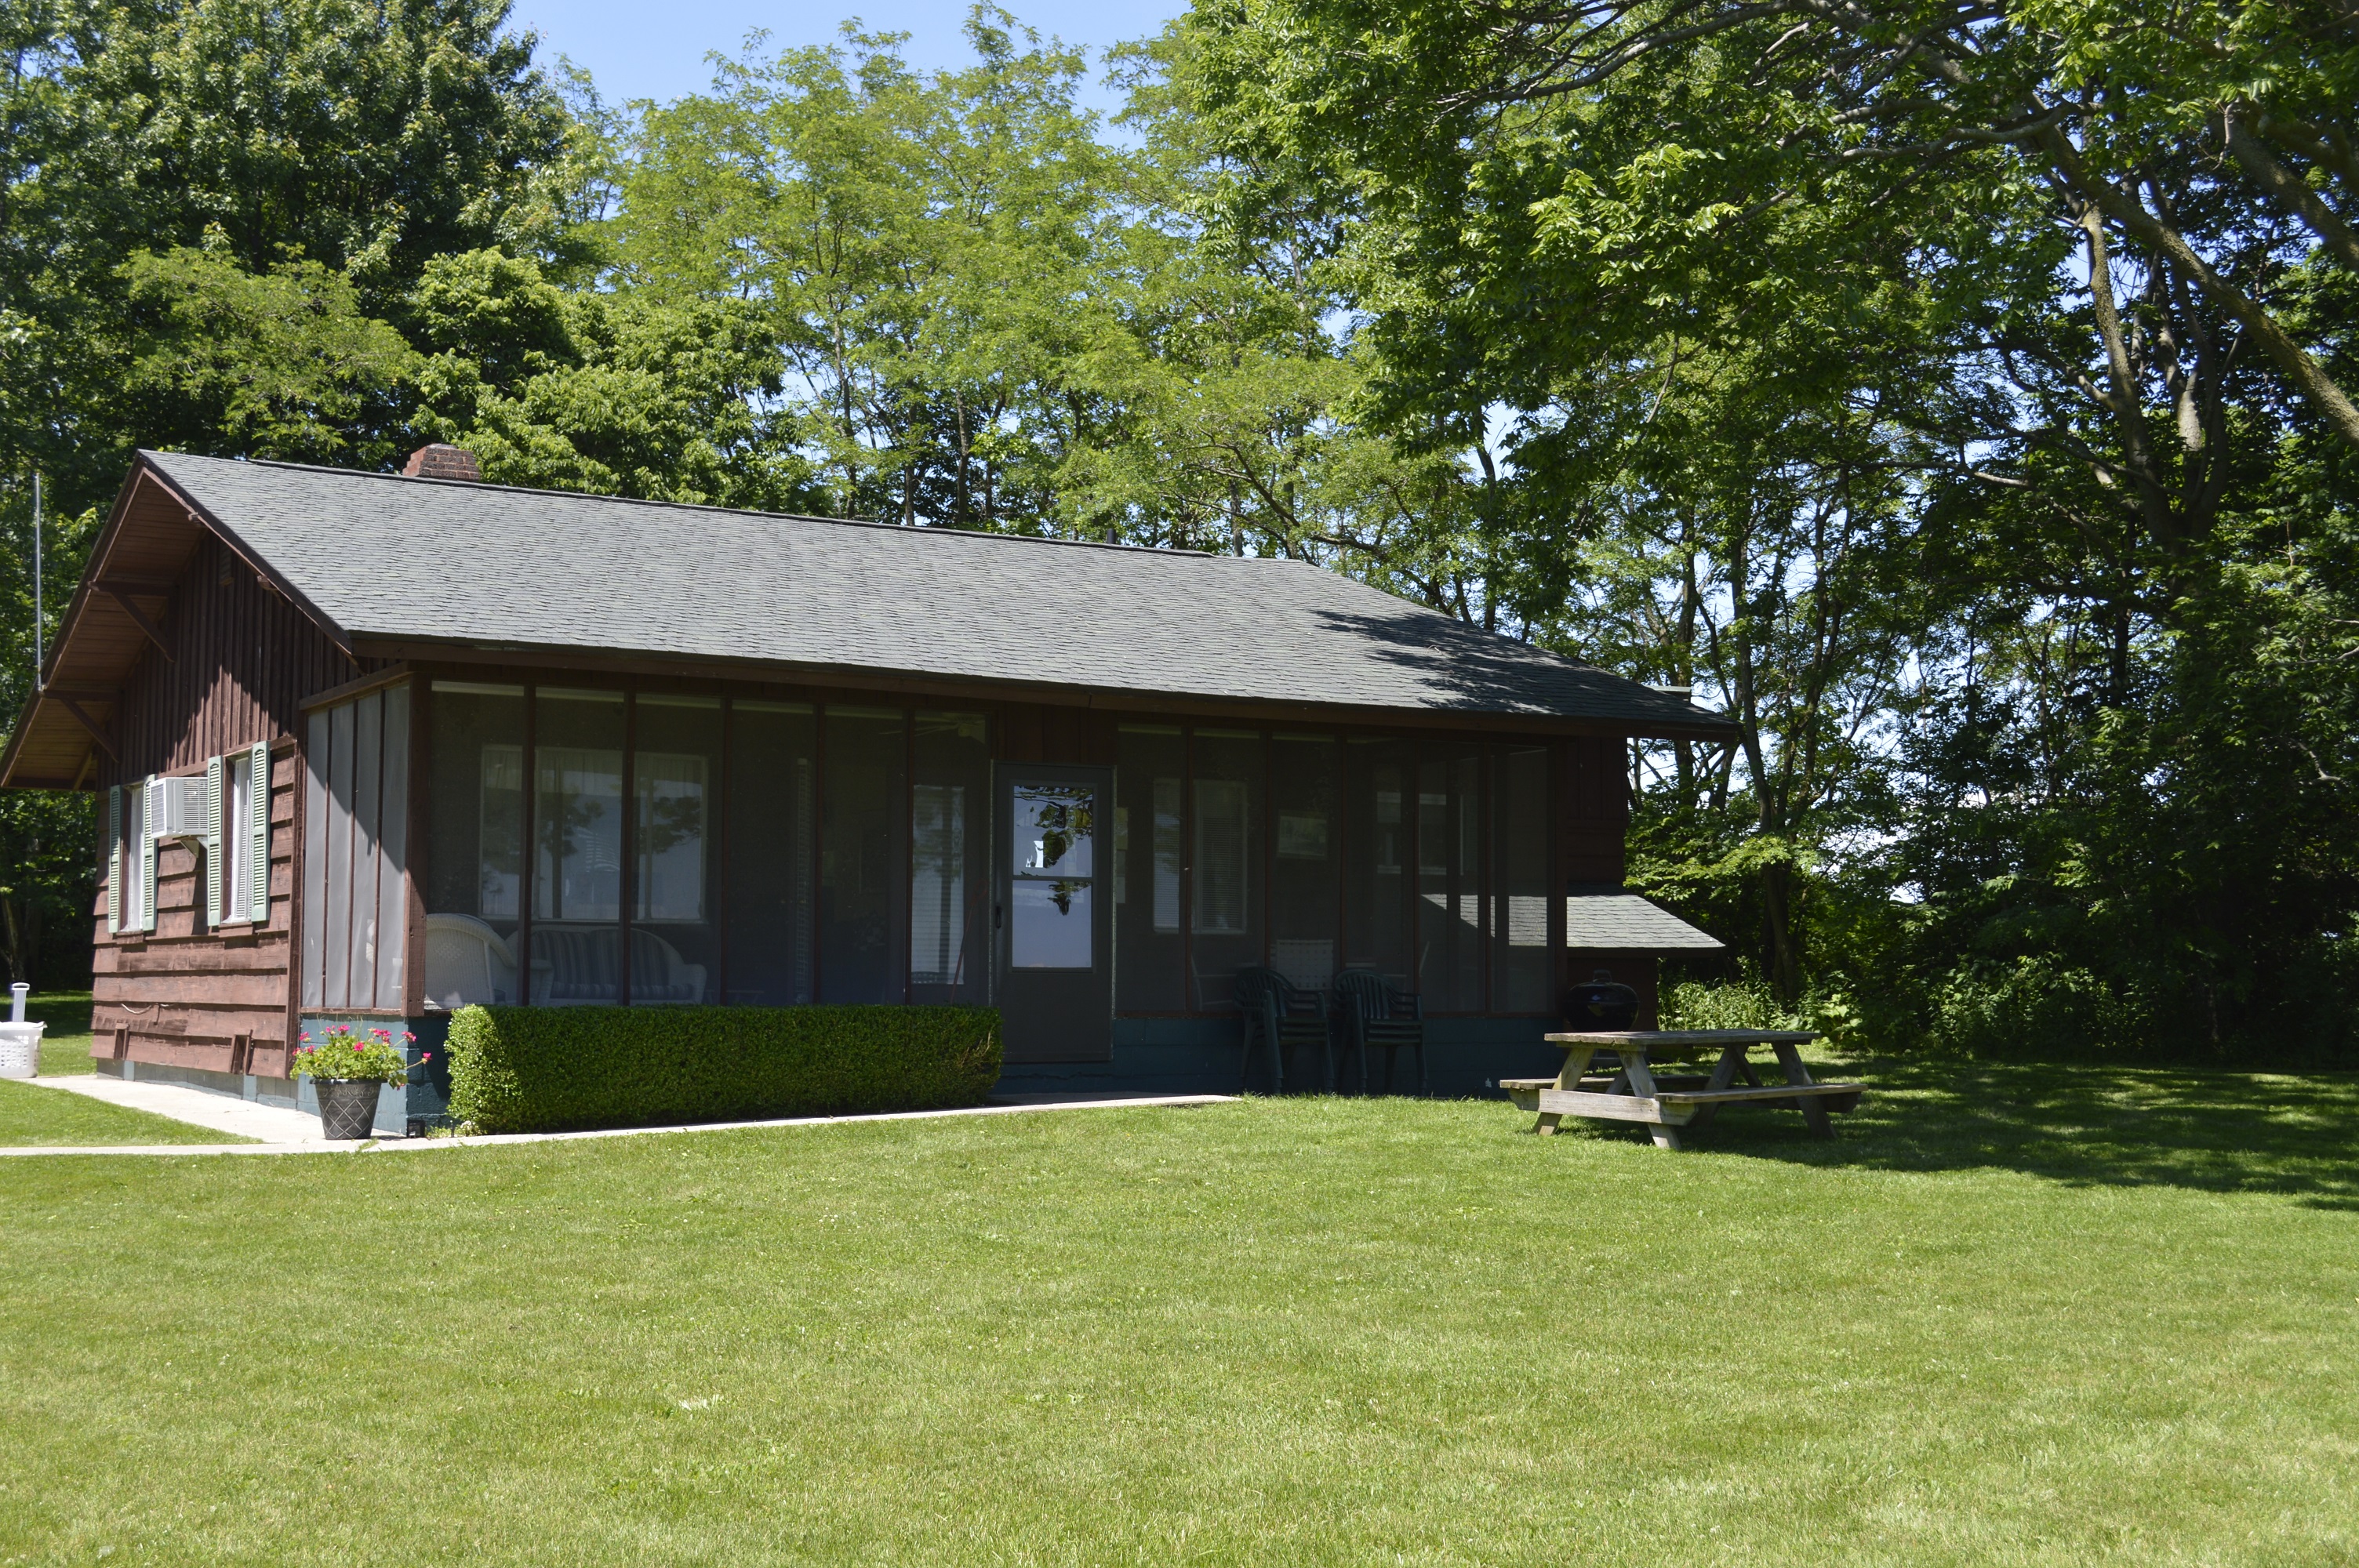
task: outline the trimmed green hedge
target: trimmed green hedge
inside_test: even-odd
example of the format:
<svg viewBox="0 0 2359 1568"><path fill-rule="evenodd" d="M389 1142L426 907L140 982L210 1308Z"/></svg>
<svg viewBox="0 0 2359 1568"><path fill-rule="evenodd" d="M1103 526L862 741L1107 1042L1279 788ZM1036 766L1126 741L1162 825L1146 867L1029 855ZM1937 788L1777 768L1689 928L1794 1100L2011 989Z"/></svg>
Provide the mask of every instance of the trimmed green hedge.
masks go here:
<svg viewBox="0 0 2359 1568"><path fill-rule="evenodd" d="M540 1131L788 1116L943 1108L981 1103L1001 1066L1000 1022L996 1010L947 1006L815 1005L788 1007L565 1008L475 1005L453 1013L448 1041L451 1118L485 1132Z"/></svg>

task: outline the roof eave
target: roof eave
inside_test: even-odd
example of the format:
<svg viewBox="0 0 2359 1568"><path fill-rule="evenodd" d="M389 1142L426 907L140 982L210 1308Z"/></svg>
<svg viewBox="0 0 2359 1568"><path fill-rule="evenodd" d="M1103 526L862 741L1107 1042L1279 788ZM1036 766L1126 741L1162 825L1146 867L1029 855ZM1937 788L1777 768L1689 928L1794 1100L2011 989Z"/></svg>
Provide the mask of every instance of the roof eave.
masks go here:
<svg viewBox="0 0 2359 1568"><path fill-rule="evenodd" d="M1559 734L1725 741L1736 734L1735 726L1699 708L1689 716L1661 718L1436 707L1408 708L1361 704L1295 701L1171 690L1026 681L844 663L731 658L611 646L507 643L361 631L352 640L355 656L422 664L491 665L574 669L658 665L680 677L770 681L786 685L873 687L992 695L998 700L1035 700L1058 706L1105 708L1194 708L1235 713L1316 713L1351 723L1484 726Z"/></svg>
<svg viewBox="0 0 2359 1568"><path fill-rule="evenodd" d="M310 619L349 655L353 654L352 637L215 515L173 481L149 450L140 449L120 488L45 658L34 695L28 697L0 756L0 788L77 788L91 771L86 764L70 783L18 777L22 750L43 719L42 705L56 699L51 690L81 621L107 574L112 556L127 524L131 506L142 481L152 481L170 502L179 505L194 526L219 538L268 586Z"/></svg>

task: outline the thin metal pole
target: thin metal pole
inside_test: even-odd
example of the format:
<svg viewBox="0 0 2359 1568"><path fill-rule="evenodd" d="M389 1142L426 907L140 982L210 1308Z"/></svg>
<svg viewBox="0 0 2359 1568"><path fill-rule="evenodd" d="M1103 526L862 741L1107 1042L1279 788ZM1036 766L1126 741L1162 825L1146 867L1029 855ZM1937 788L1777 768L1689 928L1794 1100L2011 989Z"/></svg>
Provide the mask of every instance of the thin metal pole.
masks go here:
<svg viewBox="0 0 2359 1568"><path fill-rule="evenodd" d="M36 693L44 689L43 669L45 661L43 623L45 617L45 601L43 592L43 566L42 532L43 514L41 476L37 469L33 477L33 546L35 590Z"/></svg>

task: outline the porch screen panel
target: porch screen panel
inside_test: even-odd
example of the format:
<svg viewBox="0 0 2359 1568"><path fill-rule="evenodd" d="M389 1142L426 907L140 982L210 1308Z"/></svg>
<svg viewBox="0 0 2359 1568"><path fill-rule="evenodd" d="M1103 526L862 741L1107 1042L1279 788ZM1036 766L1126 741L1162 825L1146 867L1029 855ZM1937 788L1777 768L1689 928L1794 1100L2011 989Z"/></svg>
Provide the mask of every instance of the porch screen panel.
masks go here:
<svg viewBox="0 0 2359 1568"><path fill-rule="evenodd" d="M1484 1007L1485 913L1482 897L1483 849L1480 756L1471 748L1440 745L1425 747L1419 764L1416 834L1419 987L1430 1011L1478 1011Z"/></svg>
<svg viewBox="0 0 2359 1568"><path fill-rule="evenodd" d="M1414 974L1409 902L1411 898L1409 795L1410 762L1406 746L1397 741L1353 739L1345 743L1345 919L1343 957L1347 966L1375 969L1397 986L1410 987Z"/></svg>
<svg viewBox="0 0 2359 1568"><path fill-rule="evenodd" d="M1194 732L1190 854L1190 924L1194 1007L1200 1011L1223 1011L1234 1007L1233 984L1237 969L1265 962L1263 906L1265 744L1259 734L1200 730Z"/></svg>
<svg viewBox="0 0 2359 1568"><path fill-rule="evenodd" d="M1183 798L1186 757L1183 733L1178 728L1125 727L1117 734L1115 795L1112 832L1117 1011L1135 1013L1169 1013L1186 1010L1180 892L1185 868Z"/></svg>
<svg viewBox="0 0 2359 1568"><path fill-rule="evenodd" d="M621 692L538 687L535 697L534 821L529 1000L546 1005L613 1004L622 1000L623 768L626 708Z"/></svg>
<svg viewBox="0 0 2359 1568"><path fill-rule="evenodd" d="M326 909L326 941L323 969L324 1006L339 1009L351 1007L353 828L355 715L351 703L329 709L329 750L327 759L327 849L323 896Z"/></svg>
<svg viewBox="0 0 2359 1568"><path fill-rule="evenodd" d="M982 716L921 711L915 716L913 740L915 772L911 784L909 979L912 1001L980 1003L985 1000L988 921L986 905L989 756L987 722Z"/></svg>
<svg viewBox="0 0 2359 1568"><path fill-rule="evenodd" d="M299 990L302 1007L315 1009L325 1006L324 979L326 946L326 877L329 817L327 782L332 728L327 711L315 711L307 719L305 748L303 881L301 953L303 978Z"/></svg>
<svg viewBox="0 0 2359 1568"><path fill-rule="evenodd" d="M728 824L727 1001L739 1004L782 1005L809 1002L814 996L812 959L816 778L814 710L808 705L744 699L732 701L725 807Z"/></svg>
<svg viewBox="0 0 2359 1568"><path fill-rule="evenodd" d="M632 775L635 801L634 880L629 993L633 1005L687 1004L716 1000L721 954L713 886L715 803L721 778L721 705L718 697L642 693L637 696Z"/></svg>
<svg viewBox="0 0 2359 1568"><path fill-rule="evenodd" d="M301 1005L324 1011L400 1011L403 1007L404 904L408 867L409 689L405 683L310 714L306 728ZM256 914L264 914L266 892L257 882L250 891ZM248 752L232 756L266 780ZM267 810L266 795L255 803L256 813Z"/></svg>
<svg viewBox="0 0 2359 1568"><path fill-rule="evenodd" d="M375 1008L397 1011L404 1007L403 988L406 957L408 834L410 803L409 785L410 688L405 685L390 688L383 694L383 731L376 836L379 856L375 936Z"/></svg>
<svg viewBox="0 0 2359 1568"><path fill-rule="evenodd" d="M819 941L820 1000L828 1002L898 1002L905 999L906 890L905 838L908 823L907 729L899 710L828 707L823 713Z"/></svg>
<svg viewBox="0 0 2359 1568"><path fill-rule="evenodd" d="M1270 860L1271 966L1295 984L1323 991L1334 977L1339 951L1340 747L1332 737L1273 736L1270 773L1272 838Z"/></svg>
<svg viewBox="0 0 2359 1568"><path fill-rule="evenodd" d="M437 681L431 694L426 811L429 846L426 906L425 1006L446 1011L474 1003L515 1003L522 1000L516 948L524 863L524 689L521 686Z"/></svg>
<svg viewBox="0 0 2359 1568"><path fill-rule="evenodd" d="M1502 1012L1543 1013L1550 1011L1553 975L1548 933L1548 809L1549 752L1541 748L1512 748L1498 754L1495 766L1494 793L1494 1010Z"/></svg>
<svg viewBox="0 0 2359 1568"><path fill-rule="evenodd" d="M353 832L349 835L352 854L351 923L346 968L348 979L347 1006L375 1007L377 947L378 860L382 782L382 695L371 692L353 704Z"/></svg>

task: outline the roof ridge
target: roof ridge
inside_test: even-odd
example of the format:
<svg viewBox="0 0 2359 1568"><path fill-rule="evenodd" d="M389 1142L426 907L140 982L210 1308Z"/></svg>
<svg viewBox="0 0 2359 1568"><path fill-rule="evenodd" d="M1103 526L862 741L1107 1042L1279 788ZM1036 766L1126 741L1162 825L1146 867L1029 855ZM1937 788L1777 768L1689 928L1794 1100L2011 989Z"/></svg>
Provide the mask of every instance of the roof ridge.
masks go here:
<svg viewBox="0 0 2359 1568"><path fill-rule="evenodd" d="M1269 560L1305 564L1285 557L1230 557L1211 551L1011 533L936 524L902 524L864 518L832 517L545 488L345 468L259 458L231 458L138 449L139 456L287 470L348 479L373 480L611 503L871 529L900 535L997 540L1207 559Z"/></svg>

